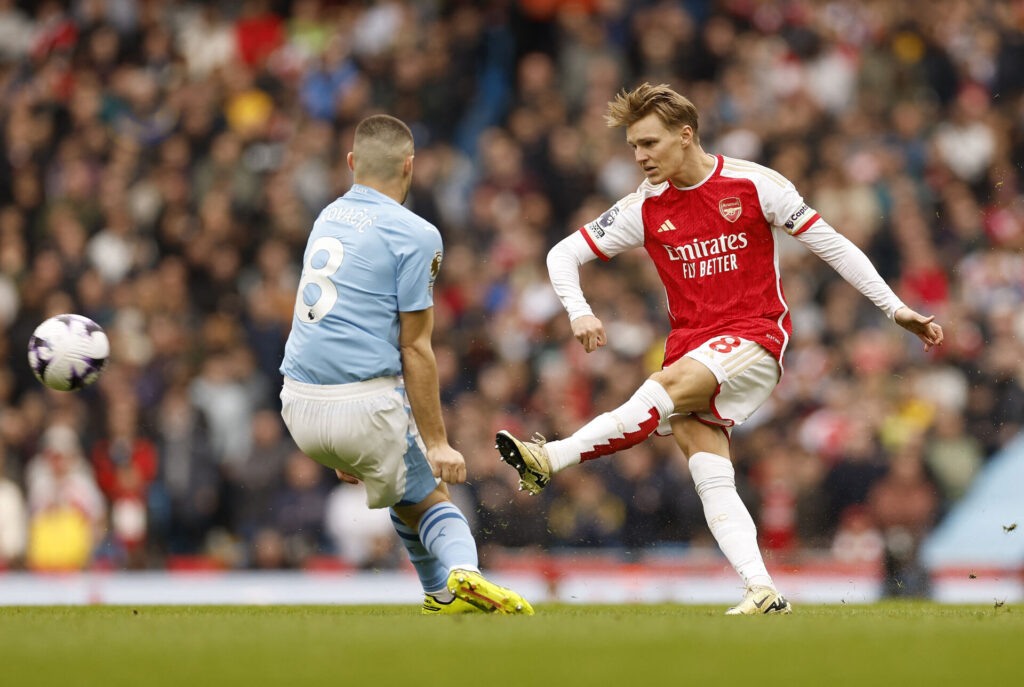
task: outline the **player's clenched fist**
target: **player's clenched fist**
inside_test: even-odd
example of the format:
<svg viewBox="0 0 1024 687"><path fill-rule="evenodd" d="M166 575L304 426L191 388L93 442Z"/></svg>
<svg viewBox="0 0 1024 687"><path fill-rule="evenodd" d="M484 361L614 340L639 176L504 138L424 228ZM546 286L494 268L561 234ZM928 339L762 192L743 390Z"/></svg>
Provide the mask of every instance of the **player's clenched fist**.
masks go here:
<svg viewBox="0 0 1024 687"><path fill-rule="evenodd" d="M571 321L571 326L574 336L582 344L588 353L593 351L597 348L605 345L606 341L606 335L603 325L599 319L592 315L585 315Z"/></svg>
<svg viewBox="0 0 1024 687"><path fill-rule="evenodd" d="M465 482L466 478L466 470L465 461L461 453L448 445L428 449L427 457L435 477L439 477L446 483L455 484Z"/></svg>

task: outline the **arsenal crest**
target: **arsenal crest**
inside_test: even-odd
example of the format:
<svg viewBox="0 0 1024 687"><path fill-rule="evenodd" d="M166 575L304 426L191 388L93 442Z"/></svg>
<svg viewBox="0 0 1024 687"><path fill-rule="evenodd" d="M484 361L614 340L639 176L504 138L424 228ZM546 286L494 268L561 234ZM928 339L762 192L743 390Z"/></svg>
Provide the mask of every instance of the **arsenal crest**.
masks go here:
<svg viewBox="0 0 1024 687"><path fill-rule="evenodd" d="M739 198L735 197L731 197L720 200L719 207L722 216L729 222L733 223L742 215L742 204Z"/></svg>

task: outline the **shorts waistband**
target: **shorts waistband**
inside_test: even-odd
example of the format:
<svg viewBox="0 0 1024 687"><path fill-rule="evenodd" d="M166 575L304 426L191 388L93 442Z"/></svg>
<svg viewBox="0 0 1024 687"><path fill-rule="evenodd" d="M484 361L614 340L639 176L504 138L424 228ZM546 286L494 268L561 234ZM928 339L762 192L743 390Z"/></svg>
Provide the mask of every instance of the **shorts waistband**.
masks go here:
<svg viewBox="0 0 1024 687"><path fill-rule="evenodd" d="M357 398L378 393L383 390L392 389L402 386L403 382L400 376L390 376L337 385L319 385L300 382L284 375L283 389L298 397L315 399L340 398Z"/></svg>

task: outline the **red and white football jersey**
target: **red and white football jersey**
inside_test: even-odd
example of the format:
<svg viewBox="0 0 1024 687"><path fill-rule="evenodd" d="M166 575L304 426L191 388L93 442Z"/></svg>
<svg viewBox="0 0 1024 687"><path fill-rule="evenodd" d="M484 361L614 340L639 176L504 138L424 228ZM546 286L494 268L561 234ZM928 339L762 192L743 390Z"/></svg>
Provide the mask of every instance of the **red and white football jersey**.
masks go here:
<svg viewBox="0 0 1024 687"><path fill-rule="evenodd" d="M820 216L806 205L792 183L772 169L750 162L718 155L715 170L694 187L678 188L668 181L654 185L645 180L636 192L620 200L600 217L579 229L597 257L606 260L628 249L643 246L652 258L666 290L672 330L666 346L665 366L716 336L736 336L759 342L781 362L791 334L789 310L781 287L777 241L778 231L795 236L811 226Z"/></svg>

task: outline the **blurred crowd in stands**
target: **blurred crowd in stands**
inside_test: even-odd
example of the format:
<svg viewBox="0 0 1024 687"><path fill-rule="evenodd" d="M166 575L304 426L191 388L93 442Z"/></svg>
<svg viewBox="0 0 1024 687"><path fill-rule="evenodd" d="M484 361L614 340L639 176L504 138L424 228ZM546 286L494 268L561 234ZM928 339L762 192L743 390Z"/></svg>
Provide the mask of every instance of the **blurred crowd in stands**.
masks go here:
<svg viewBox="0 0 1024 687"><path fill-rule="evenodd" d="M661 282L642 250L584 268L584 292L608 329L609 346L585 355L549 285L543 259L549 247L635 188L641 179L622 132L604 126L605 103L620 89L646 81L670 84L696 102L705 150L761 162L786 175L825 219L863 248L905 302L944 324L947 344L930 354L794 239L783 238L782 272L795 330L779 389L732 441L742 489L772 560L796 560L804 550L831 550L838 560L912 565L914 548L1024 420L1024 2L987 0L767 0L669 1L581 0L194 2L181 0L0 1L0 568L161 567L199 558L227 567L302 567L329 559L364 568L401 562L386 513L365 511L362 493L296 451L278 419L279 363L290 324L305 237L318 211L352 183L345 161L355 123L368 114L387 111L410 123L418 145L409 207L441 228L447 252L435 293L435 344L450 437L467 459L470 481L451 490L472 521L483 554L592 548L636 558L654 550L713 547L683 457L671 438L655 438L629 451L560 475L540 497L528 497L492 447L496 429L565 437L593 415L619 405L660 363L668 325ZM24 358L27 339L38 322L60 312L79 312L101 323L112 340L113 359L98 385L79 393L48 392L33 377Z"/></svg>

